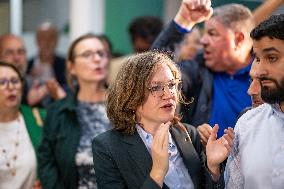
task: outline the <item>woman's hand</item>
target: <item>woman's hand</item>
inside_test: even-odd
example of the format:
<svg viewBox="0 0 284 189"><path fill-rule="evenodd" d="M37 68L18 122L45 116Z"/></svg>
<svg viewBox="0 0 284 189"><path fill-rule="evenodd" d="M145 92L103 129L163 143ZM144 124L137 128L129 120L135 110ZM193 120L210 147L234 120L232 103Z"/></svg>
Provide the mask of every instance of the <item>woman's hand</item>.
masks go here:
<svg viewBox="0 0 284 189"><path fill-rule="evenodd" d="M212 174L215 181L219 179L220 174L220 170L219 166L228 156L229 155L233 145L234 133L234 132L233 128L228 127L230 128L224 130L224 134L221 138L217 139L216 138L219 127L216 123L214 127L213 126L212 132L209 138L206 146L207 164L209 170Z"/></svg>
<svg viewBox="0 0 284 189"><path fill-rule="evenodd" d="M157 130L154 136L151 149L152 155L152 159L153 163L152 168L150 173L150 177L158 184L162 187L163 185L164 179L168 171L169 165L169 156L168 152L169 140L169 133L168 135L170 124L171 126L171 122L168 122L164 124L161 124L159 128Z"/></svg>
<svg viewBox="0 0 284 189"><path fill-rule="evenodd" d="M60 85L55 79L51 79L47 80L45 84L46 84L47 90L48 88L49 93L53 99L58 100L59 100L65 97L66 96L66 92L64 90Z"/></svg>
<svg viewBox="0 0 284 189"><path fill-rule="evenodd" d="M39 180L36 180L33 187L31 188L34 189L42 189L42 188L41 184Z"/></svg>
<svg viewBox="0 0 284 189"><path fill-rule="evenodd" d="M197 129L198 132L201 140L201 142L204 147L204 149L205 149L209 138L212 132L212 128L209 124L205 123L203 124L198 126Z"/></svg>

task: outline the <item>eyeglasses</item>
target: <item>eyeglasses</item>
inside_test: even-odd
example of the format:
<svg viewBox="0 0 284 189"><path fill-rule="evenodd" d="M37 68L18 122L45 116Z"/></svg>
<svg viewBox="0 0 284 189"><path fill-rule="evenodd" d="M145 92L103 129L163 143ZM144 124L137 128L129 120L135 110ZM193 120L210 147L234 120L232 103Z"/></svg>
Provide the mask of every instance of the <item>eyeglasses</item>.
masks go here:
<svg viewBox="0 0 284 189"><path fill-rule="evenodd" d="M82 53L75 56L76 57L81 57L88 60L93 60L95 56L96 55L97 55L101 58L106 58L108 57L108 53L106 51L102 50L97 50L99 51L86 51Z"/></svg>
<svg viewBox="0 0 284 189"><path fill-rule="evenodd" d="M165 84L159 83L159 82L155 84L154 84L150 87L146 89L150 90L151 94L156 97L160 97L164 95L165 89L166 85L167 86L169 90L172 95L176 93L177 93L178 89L179 91L181 87L181 80L177 79L176 80L172 80L169 82Z"/></svg>
<svg viewBox="0 0 284 189"><path fill-rule="evenodd" d="M5 78L1 78L3 79L0 79L0 89L3 90L8 88L8 85L12 84L15 89L19 89L21 86L21 79L17 78L13 78L9 79Z"/></svg>

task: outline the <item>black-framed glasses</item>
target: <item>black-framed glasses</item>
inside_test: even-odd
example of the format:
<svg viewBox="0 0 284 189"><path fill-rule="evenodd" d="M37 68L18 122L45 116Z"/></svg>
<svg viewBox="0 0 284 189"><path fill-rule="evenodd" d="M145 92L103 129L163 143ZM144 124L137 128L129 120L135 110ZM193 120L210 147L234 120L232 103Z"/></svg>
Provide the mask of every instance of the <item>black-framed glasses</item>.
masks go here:
<svg viewBox="0 0 284 189"><path fill-rule="evenodd" d="M103 50L98 50L96 51L86 51L82 53L75 56L75 57L79 57L89 60L93 60L97 54L100 58L107 58L108 56L108 55L107 51Z"/></svg>
<svg viewBox="0 0 284 189"><path fill-rule="evenodd" d="M177 79L174 79L166 83L158 82L153 84L149 87L146 89L150 90L151 94L156 97L160 97L164 95L165 89L165 87L167 87L172 95L177 93L181 88L181 80Z"/></svg>
<svg viewBox="0 0 284 189"><path fill-rule="evenodd" d="M21 80L20 78L16 78L14 77L9 79L5 78L1 78L0 81L0 89L3 90L8 88L8 85L14 85L12 86L16 89L19 89L21 86Z"/></svg>

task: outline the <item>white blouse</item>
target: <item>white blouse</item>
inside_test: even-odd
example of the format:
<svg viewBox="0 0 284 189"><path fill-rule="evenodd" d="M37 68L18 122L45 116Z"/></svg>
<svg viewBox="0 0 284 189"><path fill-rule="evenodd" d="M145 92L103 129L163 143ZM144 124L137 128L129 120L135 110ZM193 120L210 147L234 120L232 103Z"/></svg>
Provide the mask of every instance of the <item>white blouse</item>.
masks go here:
<svg viewBox="0 0 284 189"><path fill-rule="evenodd" d="M22 115L20 115L18 119L10 122L0 123L0 188L6 189L10 188L19 189L31 189L34 184L36 177L36 155L26 128L26 126Z"/></svg>

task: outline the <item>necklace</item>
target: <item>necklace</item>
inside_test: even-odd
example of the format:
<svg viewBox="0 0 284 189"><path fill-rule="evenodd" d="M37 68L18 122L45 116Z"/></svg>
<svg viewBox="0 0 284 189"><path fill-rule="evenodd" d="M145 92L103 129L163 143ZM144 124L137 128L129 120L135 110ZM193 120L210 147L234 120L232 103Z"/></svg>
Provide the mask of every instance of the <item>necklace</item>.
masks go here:
<svg viewBox="0 0 284 189"><path fill-rule="evenodd" d="M13 140L13 144L14 148L15 149L11 150L10 156L9 156L7 148L0 146L1 151L5 160L4 166L8 169L9 169L11 175L14 176L16 175L16 162L18 158L18 149L20 140L19 139L20 133L20 129L21 121L20 117L18 117L16 123L16 127L15 139Z"/></svg>

